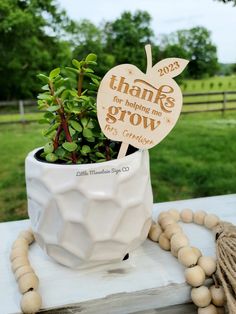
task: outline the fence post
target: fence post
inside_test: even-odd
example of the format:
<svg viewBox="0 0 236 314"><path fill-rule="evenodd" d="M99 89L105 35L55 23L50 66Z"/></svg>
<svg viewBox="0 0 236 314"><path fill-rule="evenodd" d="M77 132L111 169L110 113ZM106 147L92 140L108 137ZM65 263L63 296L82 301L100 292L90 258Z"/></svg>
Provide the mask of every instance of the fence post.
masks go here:
<svg viewBox="0 0 236 314"><path fill-rule="evenodd" d="M24 103L23 100L19 100L19 111L21 123L24 124L26 122L25 119L24 107Z"/></svg>
<svg viewBox="0 0 236 314"><path fill-rule="evenodd" d="M225 91L223 92L223 96L222 111L222 115L224 118L224 114L226 109L227 97L226 99L227 92Z"/></svg>

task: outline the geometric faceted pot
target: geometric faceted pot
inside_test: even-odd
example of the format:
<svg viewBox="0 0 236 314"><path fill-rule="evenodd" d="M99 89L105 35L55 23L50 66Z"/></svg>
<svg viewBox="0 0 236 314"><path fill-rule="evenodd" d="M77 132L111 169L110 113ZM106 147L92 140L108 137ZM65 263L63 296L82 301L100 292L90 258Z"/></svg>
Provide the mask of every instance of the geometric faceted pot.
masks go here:
<svg viewBox="0 0 236 314"><path fill-rule="evenodd" d="M37 158L38 148L27 155L25 166L26 170L26 182L28 201L28 211L33 231L37 242L40 246L51 258L64 265L74 268L78 268L124 260L125 255L141 245L146 238L150 227L153 202L149 166L149 155L147 150L139 150L123 158L100 163L75 165L54 164L41 161Z"/></svg>

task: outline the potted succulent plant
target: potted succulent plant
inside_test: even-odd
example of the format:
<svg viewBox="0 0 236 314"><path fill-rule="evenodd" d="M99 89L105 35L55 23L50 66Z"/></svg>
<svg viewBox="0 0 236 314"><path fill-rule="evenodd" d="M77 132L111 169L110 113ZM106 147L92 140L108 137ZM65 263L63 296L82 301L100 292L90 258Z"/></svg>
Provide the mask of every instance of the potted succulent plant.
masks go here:
<svg viewBox="0 0 236 314"><path fill-rule="evenodd" d="M96 96L100 80L94 73L93 68L96 64L96 55L90 54L82 61L72 60L73 67L68 67L62 70L58 68L52 70L48 76L41 74L37 75L43 83L42 91L38 97L39 109L45 111L44 118L39 122L49 124L42 134L48 139L43 148L38 148L29 153L26 159L26 180L29 216L36 240L48 255L60 263L73 268L120 260L128 253L141 244L146 238L151 224L152 196L149 168L149 156L147 150L137 150L130 147L127 155L123 158L117 159L120 144L107 139L102 132L98 122L96 110Z"/></svg>

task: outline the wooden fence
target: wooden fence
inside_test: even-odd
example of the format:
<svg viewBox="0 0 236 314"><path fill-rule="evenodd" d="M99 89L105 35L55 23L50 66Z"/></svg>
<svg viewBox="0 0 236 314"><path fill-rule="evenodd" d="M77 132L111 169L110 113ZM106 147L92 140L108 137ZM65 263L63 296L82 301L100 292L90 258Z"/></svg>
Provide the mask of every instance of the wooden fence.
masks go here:
<svg viewBox="0 0 236 314"><path fill-rule="evenodd" d="M223 115L225 111L230 110L236 110L236 91L225 91L221 92L217 92L197 93L185 93L183 94L184 98L184 104L182 113L187 114L193 113L208 112L212 112L221 111Z"/></svg>
<svg viewBox="0 0 236 314"><path fill-rule="evenodd" d="M232 110L236 110L236 91L224 91L222 92L193 93L184 93L184 103L183 107L182 114L189 114L207 112L215 112L220 111L223 115L225 111ZM0 124L13 123L25 123L38 121L37 116L38 115L32 116L33 113L38 113L36 101L32 100L21 100L17 101L0 101ZM11 119L11 115L17 115L17 119ZM4 115L7 116L7 119L3 119ZM32 117L28 118L30 113Z"/></svg>

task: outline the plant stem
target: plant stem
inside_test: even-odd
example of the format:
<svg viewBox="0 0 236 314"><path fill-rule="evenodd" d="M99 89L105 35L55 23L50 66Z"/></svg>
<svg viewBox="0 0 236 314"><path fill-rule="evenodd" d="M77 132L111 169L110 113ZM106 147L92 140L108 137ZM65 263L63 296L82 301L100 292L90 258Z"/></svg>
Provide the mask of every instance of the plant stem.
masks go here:
<svg viewBox="0 0 236 314"><path fill-rule="evenodd" d="M58 127L56 135L54 141L54 151L58 148L59 144L59 139L62 129L63 129L61 123L59 127Z"/></svg>
<svg viewBox="0 0 236 314"><path fill-rule="evenodd" d="M58 147L59 143L59 137L62 130L63 129L65 133L66 140L69 142L72 142L72 138L70 134L67 121L65 115L63 105L60 98L56 97L55 99L57 104L61 107L57 111L61 119L61 123L58 128L57 131L56 136L54 140L54 150ZM72 152L71 155L72 162L76 164L77 162L77 157L75 152ZM51 95L54 96L54 87L52 83L50 82L49 84Z"/></svg>
<svg viewBox="0 0 236 314"><path fill-rule="evenodd" d="M70 134L67 121L65 117L63 107L60 111L61 123L63 129L65 133L66 140L69 142L72 142L72 138ZM75 152L71 152L72 162L76 164L77 162L77 157Z"/></svg>
<svg viewBox="0 0 236 314"><path fill-rule="evenodd" d="M82 89L84 74L82 70L79 74L78 85L78 95L79 97L82 93Z"/></svg>
<svg viewBox="0 0 236 314"><path fill-rule="evenodd" d="M106 161L111 160L110 149L109 150L108 140L105 140L105 146L106 160L108 160Z"/></svg>

